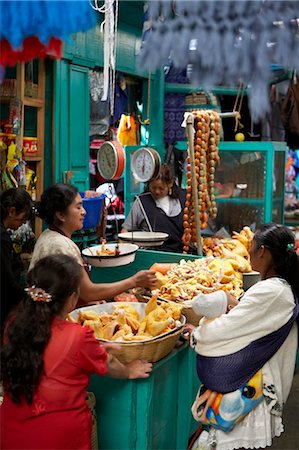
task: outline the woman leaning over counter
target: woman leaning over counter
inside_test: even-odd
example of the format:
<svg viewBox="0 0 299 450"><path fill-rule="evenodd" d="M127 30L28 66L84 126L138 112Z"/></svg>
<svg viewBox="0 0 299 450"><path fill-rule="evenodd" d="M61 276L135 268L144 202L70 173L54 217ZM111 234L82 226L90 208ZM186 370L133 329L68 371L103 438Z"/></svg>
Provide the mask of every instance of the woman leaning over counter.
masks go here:
<svg viewBox="0 0 299 450"><path fill-rule="evenodd" d="M154 286L156 281L155 271L146 270L140 271L131 277L114 283L103 283L97 284L92 282L89 277L83 266L84 265L79 248L71 239L72 233L83 228L83 221L86 213L83 207L82 199L76 187L68 184L56 184L46 189L42 195L38 210L38 215L48 224L49 228L42 233L35 246L31 263L29 269L33 268L37 261L46 256L57 254L65 254L73 257L82 267L83 274L80 285L80 297L86 303L111 298L124 291L136 287L143 287L150 288Z"/></svg>

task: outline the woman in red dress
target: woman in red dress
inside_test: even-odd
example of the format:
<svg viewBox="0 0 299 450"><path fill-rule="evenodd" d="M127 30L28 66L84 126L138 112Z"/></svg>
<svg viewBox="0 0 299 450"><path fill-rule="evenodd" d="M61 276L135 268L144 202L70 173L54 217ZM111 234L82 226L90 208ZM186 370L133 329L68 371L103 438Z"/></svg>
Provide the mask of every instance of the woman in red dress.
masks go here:
<svg viewBox="0 0 299 450"><path fill-rule="evenodd" d="M28 274L28 295L9 318L6 328L1 356L1 377L4 388L4 399L1 408L1 449L82 449L86 450L91 448L91 417L86 401L86 393L90 374L95 373L120 378L147 378L153 365L142 361L137 361L124 365L111 355L107 354L106 349L100 345L89 328L65 321L66 314L71 311L77 303L82 273L82 268L74 259L66 255L55 255L42 258Z"/></svg>

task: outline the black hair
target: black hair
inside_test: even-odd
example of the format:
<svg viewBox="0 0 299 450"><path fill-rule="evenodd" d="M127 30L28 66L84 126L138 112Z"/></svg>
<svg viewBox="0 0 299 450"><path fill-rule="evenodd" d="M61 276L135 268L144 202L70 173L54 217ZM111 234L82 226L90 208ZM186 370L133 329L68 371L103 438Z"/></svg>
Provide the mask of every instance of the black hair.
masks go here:
<svg viewBox="0 0 299 450"><path fill-rule="evenodd" d="M82 267L71 257L63 254L48 256L39 260L28 274L27 279L29 286L35 286L42 289L53 297L50 302L34 301L28 294L9 316L4 334L4 343L1 353L1 378L5 391L14 403L20 403L24 398L28 404L32 403L33 396L38 386L44 368L43 353L51 336L51 325L54 318L62 312L68 297L74 292L78 292L82 274Z"/></svg>
<svg viewBox="0 0 299 450"><path fill-rule="evenodd" d="M30 196L26 190L22 188L10 188L2 193L0 198L1 210L1 218L2 222L8 215L9 208L14 207L17 213L28 212L28 217L31 210L32 205L32 201Z"/></svg>
<svg viewBox="0 0 299 450"><path fill-rule="evenodd" d="M293 232L285 226L273 223L269 223L262 226L260 230L256 231L254 238L254 243L256 248L263 246L269 250L271 254L273 263L273 268L278 276L286 280L290 285L295 295L299 298L299 257L296 253L295 248L295 237Z"/></svg>
<svg viewBox="0 0 299 450"><path fill-rule="evenodd" d="M51 186L46 189L41 196L41 200L39 204L37 204L37 209L36 214L42 219L49 225L53 225L56 219L56 212L64 213L73 201L78 194L78 190L75 186L68 184L59 183Z"/></svg>
<svg viewBox="0 0 299 450"><path fill-rule="evenodd" d="M174 173L171 167L167 164L163 163L164 164L161 164L159 172L157 176L153 179L149 180L145 187L145 192L149 192L150 190L150 184L156 180L160 180L168 185L172 185L171 191L168 195L172 198L176 198L175 199L179 198L179 189L177 183L176 184Z"/></svg>

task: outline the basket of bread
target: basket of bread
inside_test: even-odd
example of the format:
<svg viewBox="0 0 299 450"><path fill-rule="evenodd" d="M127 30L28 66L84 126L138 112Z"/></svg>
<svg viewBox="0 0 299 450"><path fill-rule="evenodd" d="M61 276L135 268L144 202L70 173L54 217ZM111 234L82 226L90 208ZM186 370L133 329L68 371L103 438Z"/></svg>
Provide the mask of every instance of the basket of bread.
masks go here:
<svg viewBox="0 0 299 450"><path fill-rule="evenodd" d="M103 304L84 307L72 311L68 316L68 321L77 322L83 326L89 326L94 332L96 339L103 342L115 342L119 344L120 349L110 351L123 363L128 363L137 359L142 359L151 362L155 362L160 360L172 351L180 335L183 331L183 327L186 322L185 318L182 314L182 306L172 302L158 301L156 296L152 296L147 303L114 302Z"/></svg>

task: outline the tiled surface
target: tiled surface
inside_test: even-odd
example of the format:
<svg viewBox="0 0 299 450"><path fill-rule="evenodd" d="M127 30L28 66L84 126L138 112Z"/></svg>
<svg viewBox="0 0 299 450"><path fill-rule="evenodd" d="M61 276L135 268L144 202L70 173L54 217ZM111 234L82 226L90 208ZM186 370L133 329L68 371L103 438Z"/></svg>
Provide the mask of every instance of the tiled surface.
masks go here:
<svg viewBox="0 0 299 450"><path fill-rule="evenodd" d="M285 432L279 438L275 438L273 444L270 448L274 450L299 450L299 370L298 368L293 381L293 385L283 413L283 421L285 428Z"/></svg>

